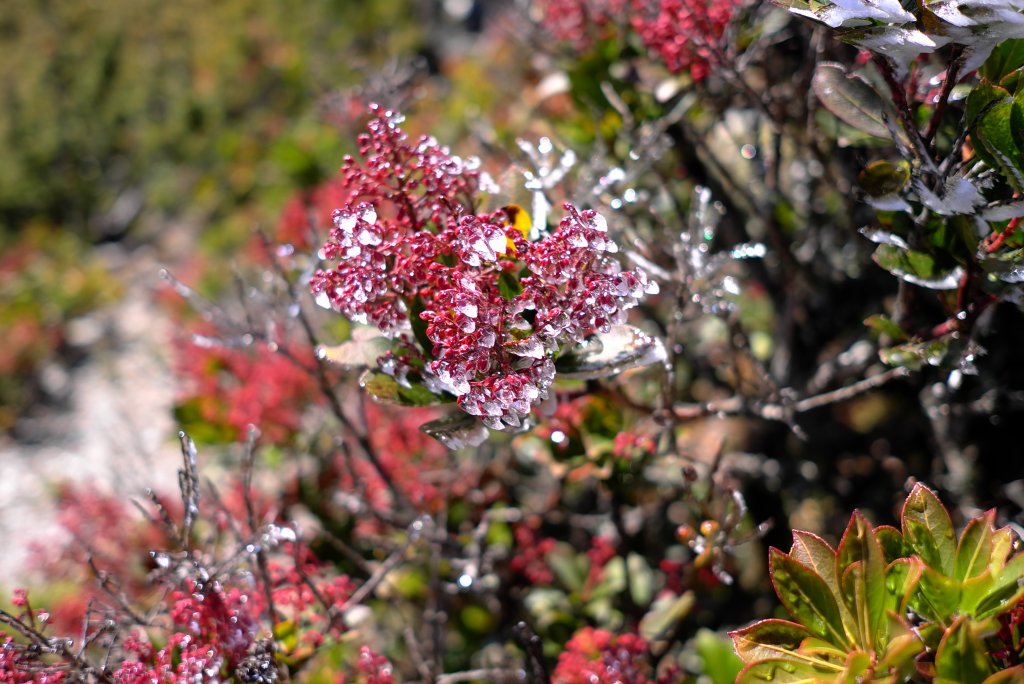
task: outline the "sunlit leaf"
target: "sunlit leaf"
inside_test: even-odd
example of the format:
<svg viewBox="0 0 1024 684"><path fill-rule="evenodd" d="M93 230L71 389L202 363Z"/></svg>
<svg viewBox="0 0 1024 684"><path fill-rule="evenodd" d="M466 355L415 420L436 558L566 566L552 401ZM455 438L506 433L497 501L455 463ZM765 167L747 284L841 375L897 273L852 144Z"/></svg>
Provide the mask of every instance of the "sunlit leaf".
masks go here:
<svg viewBox="0 0 1024 684"><path fill-rule="evenodd" d="M987 650L981 640L977 626L971 623L967 618L961 617L947 630L939 645L935 658L936 674L936 682L960 683L973 682L980 682L993 672L989 663Z"/></svg>
<svg viewBox="0 0 1024 684"><path fill-rule="evenodd" d="M770 551L770 573L777 595L791 615L815 635L835 644L850 645L844 628L837 601L824 579L808 567L776 549Z"/></svg>
<svg viewBox="0 0 1024 684"><path fill-rule="evenodd" d="M885 638L885 566L880 545L874 535L870 524L859 511L855 511L837 549L837 570L843 581L842 591L847 606L854 615L857 631L848 627L847 631L862 634L862 648L882 650Z"/></svg>
<svg viewBox="0 0 1024 684"><path fill-rule="evenodd" d="M736 653L746 662L783 657L800 658L796 653L802 642L811 635L806 628L796 623L775 619L765 619L744 628L730 633Z"/></svg>
<svg viewBox="0 0 1024 684"><path fill-rule="evenodd" d="M993 550L994 523L995 511L991 510L980 516L971 520L962 532L956 551L955 570L954 574L955 578L961 581L974 577L982 573L988 566Z"/></svg>
<svg viewBox="0 0 1024 684"><path fill-rule="evenodd" d="M844 668L838 667L831 669L809 663L780 660L763 660L749 665L741 671L736 680L737 684L762 684L767 681L776 684L813 684L817 682L838 682Z"/></svg>
<svg viewBox="0 0 1024 684"><path fill-rule="evenodd" d="M904 503L901 515L903 527L903 536L927 564L949 576L953 576L956 553L956 538L950 515L945 507L934 493L925 485L918 483L914 487Z"/></svg>

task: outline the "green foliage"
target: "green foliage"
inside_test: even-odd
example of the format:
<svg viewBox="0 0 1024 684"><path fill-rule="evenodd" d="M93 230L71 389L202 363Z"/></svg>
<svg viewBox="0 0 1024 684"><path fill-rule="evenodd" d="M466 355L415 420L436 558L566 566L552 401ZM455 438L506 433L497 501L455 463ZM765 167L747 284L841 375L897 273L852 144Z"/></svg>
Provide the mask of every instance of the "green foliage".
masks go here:
<svg viewBox="0 0 1024 684"><path fill-rule="evenodd" d="M176 3L114 1L100 8L67 0L47 4L15 0L0 7L0 70L19 75L0 90L0 136L6 152L0 160L0 225L5 233L16 230L25 218L38 216L91 237L124 231L141 206L175 215L187 208L216 215L254 201L276 211L291 188L313 184L335 165L336 150L329 126L312 117L316 96L356 79L350 53L356 48L368 66L413 45L417 34L404 3L305 3L301 6L256 0L234 0L214 5L192 1Z"/></svg>
<svg viewBox="0 0 1024 684"><path fill-rule="evenodd" d="M997 648L990 642L998 627L998 617L1014 609L1024 597L1024 554L1013 550L1014 534L1008 527L996 530L994 510L971 520L957 540L949 513L932 491L918 483L906 499L901 516L901 531L887 526L874 527L856 511L835 550L816 535L796 530L790 553L771 550L770 571L777 595L795 621L764 620L732 633L736 652L747 663L736 682L779 681L865 681L910 682L917 674L928 672L936 681L979 682L1005 681L1004 665L992 655Z"/></svg>

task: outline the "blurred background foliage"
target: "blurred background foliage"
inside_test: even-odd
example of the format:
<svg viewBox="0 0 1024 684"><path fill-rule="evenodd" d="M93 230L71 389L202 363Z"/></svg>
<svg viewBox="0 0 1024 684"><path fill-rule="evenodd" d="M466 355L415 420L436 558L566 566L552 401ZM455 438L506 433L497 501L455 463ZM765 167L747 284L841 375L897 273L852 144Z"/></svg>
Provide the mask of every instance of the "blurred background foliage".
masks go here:
<svg viewBox="0 0 1024 684"><path fill-rule="evenodd" d="M161 245L160 262L225 258L248 241L254 227L274 222L284 202L297 190L312 187L336 169L343 153L352 151L352 136L339 136L335 123L345 119L345 91L365 82L367 73L387 75L406 67L393 62L395 55L408 55L420 73L438 65L427 49L428 28L438 16L431 4L408 1L360 3L326 0L284 4L267 0L233 0L211 4L190 0L174 3L117 0L105 2L11 0L0 8L0 138L4 151L0 159L0 290L3 294L0 334L7 342L0 363L0 431L7 432L34 403L51 399L38 377L47 364L68 365L77 359L66 347L67 323L113 300L122 287L110 254L144 245ZM466 72L461 78L480 84L479 74Z"/></svg>

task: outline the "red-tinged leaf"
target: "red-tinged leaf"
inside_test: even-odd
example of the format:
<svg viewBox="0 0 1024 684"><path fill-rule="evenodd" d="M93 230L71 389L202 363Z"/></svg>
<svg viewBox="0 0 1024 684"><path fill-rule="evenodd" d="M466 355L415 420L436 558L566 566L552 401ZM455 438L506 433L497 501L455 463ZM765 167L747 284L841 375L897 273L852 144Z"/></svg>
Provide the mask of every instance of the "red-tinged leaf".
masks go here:
<svg viewBox="0 0 1024 684"><path fill-rule="evenodd" d="M737 677L736 684L762 684L767 681L776 684L812 684L822 682L837 682L842 673L842 667L833 667L823 668L807 663L799 663L788 660L765 660L753 663L744 668Z"/></svg>
<svg viewBox="0 0 1024 684"><path fill-rule="evenodd" d="M886 597L885 608L899 615L904 614L911 597L920 580L923 569L923 565L920 559L916 558L899 558L891 562L885 570L885 593Z"/></svg>
<svg viewBox="0 0 1024 684"><path fill-rule="evenodd" d="M928 565L948 576L953 575L956 550L956 542L954 529L948 511L933 492L922 484L917 483L905 501L902 513L903 536Z"/></svg>
<svg viewBox="0 0 1024 684"><path fill-rule="evenodd" d="M775 590L781 601L792 616L813 634L840 646L849 647L850 642L843 625L837 601L824 579L804 564L773 548L770 552L770 573Z"/></svg>
<svg viewBox="0 0 1024 684"><path fill-rule="evenodd" d="M907 558L913 555L913 550L905 540L900 531L891 526L885 525L881 525L874 528L875 536L879 543L882 549L884 558L888 564L899 558Z"/></svg>
<svg viewBox="0 0 1024 684"><path fill-rule="evenodd" d="M842 595L840 589L836 565L836 552L824 539L812 533L798 530L793 532L793 545L789 556L806 565L824 579L839 604L840 611L844 624L853 618L841 600Z"/></svg>
<svg viewBox="0 0 1024 684"><path fill-rule="evenodd" d="M811 634L802 626L792 622L775 619L767 619L755 623L745 628L728 633L733 641L734 648L738 656L747 663L768 659L787 658L801 659L797 652L801 644Z"/></svg>
<svg viewBox="0 0 1024 684"><path fill-rule="evenodd" d="M981 516L971 520L962 533L957 547L954 576L961 581L975 577L979 575L986 570L992 557L993 546L995 510L990 510Z"/></svg>
<svg viewBox="0 0 1024 684"><path fill-rule="evenodd" d="M977 632L978 626L963 616L956 620L943 637L937 650L935 659L936 675L936 682L960 683L981 682L992 673L985 645Z"/></svg>
<svg viewBox="0 0 1024 684"><path fill-rule="evenodd" d="M885 642L885 613L886 603L885 566L881 548L868 521L859 511L855 511L837 549L837 571L843 579L843 595L846 605L854 615L855 627L846 631L861 634L861 646L868 650L881 650ZM850 572L855 566L859 568L854 572Z"/></svg>
<svg viewBox="0 0 1024 684"><path fill-rule="evenodd" d="M1024 681L1024 665L1019 665L1001 671L994 674L985 679L981 684L1012 684Z"/></svg>

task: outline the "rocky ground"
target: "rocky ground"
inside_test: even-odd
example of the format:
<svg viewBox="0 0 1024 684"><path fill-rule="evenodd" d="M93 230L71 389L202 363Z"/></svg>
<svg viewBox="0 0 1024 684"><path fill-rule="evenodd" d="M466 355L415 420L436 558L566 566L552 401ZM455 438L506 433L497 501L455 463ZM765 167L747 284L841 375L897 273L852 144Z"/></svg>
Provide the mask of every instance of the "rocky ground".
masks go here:
<svg viewBox="0 0 1024 684"><path fill-rule="evenodd" d="M0 585L11 586L32 582L29 547L61 533L55 522L55 486L63 481L83 483L130 498L140 496L148 486L160 491L175 491L181 456L170 410L175 390L167 354L171 323L153 303L152 294L159 285L159 263L156 257L135 253L128 259L116 252L110 255L109 264L127 285L124 298L115 306L76 322L71 334L83 337L80 341L93 349L78 367L68 370L52 367L48 381L62 387L68 405L36 417L29 431L34 437L30 442L0 441Z"/></svg>

